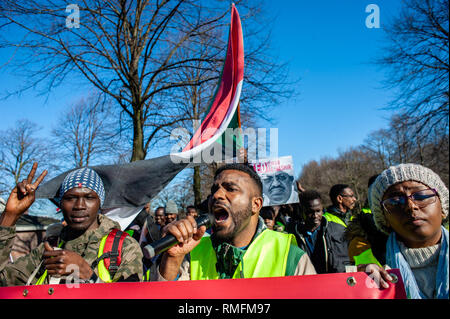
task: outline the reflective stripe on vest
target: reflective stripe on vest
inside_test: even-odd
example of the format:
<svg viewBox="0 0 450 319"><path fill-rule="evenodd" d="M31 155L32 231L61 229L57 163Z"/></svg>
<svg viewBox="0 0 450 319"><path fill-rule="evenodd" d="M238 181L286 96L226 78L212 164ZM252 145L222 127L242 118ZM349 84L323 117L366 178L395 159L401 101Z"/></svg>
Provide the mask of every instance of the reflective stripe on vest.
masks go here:
<svg viewBox="0 0 450 319"><path fill-rule="evenodd" d="M269 277L285 276L288 255L291 244L297 245L294 235L277 232L266 229L251 243L234 273L233 278L241 278L241 272L243 267L244 278ZM190 254L191 259L190 264L190 270L191 280L219 279L219 275L216 269L217 258L210 237L203 237L200 243Z"/></svg>
<svg viewBox="0 0 450 319"><path fill-rule="evenodd" d="M149 269L144 273L143 280L145 282L151 281L150 280L150 269Z"/></svg>
<svg viewBox="0 0 450 319"><path fill-rule="evenodd" d="M362 208L361 211L366 214L371 214L372 213L371 209L367 208Z"/></svg>
<svg viewBox="0 0 450 319"><path fill-rule="evenodd" d="M342 220L342 219L337 216L327 212L323 214L323 218L324 217L330 222L334 222L338 224L340 224L345 227L347 227L347 226Z"/></svg>
<svg viewBox="0 0 450 319"><path fill-rule="evenodd" d="M110 283L114 281L112 280L109 272L105 265L104 260L103 258L102 260L100 260L97 267L98 271L98 275L103 282L108 283ZM107 239L108 235L107 235L102 238L99 248L98 255L97 257L101 257L103 254L104 247Z"/></svg>

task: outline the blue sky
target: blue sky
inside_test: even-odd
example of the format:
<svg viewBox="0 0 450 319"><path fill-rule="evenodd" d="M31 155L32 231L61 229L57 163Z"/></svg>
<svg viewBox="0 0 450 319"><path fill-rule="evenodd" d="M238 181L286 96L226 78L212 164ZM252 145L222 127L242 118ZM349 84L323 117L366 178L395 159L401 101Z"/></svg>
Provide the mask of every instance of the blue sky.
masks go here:
<svg viewBox="0 0 450 319"><path fill-rule="evenodd" d="M398 13L400 1L372 1L348 0L344 1L292 1L270 2L278 16L273 34L273 46L278 49L280 58L291 62L291 76L301 76L298 88L299 95L297 99L284 102L275 115L279 132L279 156L293 155L296 174L300 173L302 165L311 160L317 160L325 156L336 156L338 151L361 144L368 134L387 125L387 119L391 113L382 110L387 104L393 93L382 89L383 73L371 63L381 52L385 36L382 24ZM366 18L370 13L365 12L366 6L372 3L377 4L380 10L380 28L367 28L365 24Z"/></svg>
<svg viewBox="0 0 450 319"><path fill-rule="evenodd" d="M277 107L272 115L275 120L274 127L279 128L279 156L293 155L296 176L300 173L302 165L311 160L317 160L325 156L336 156L338 151L361 144L368 134L375 130L386 127L390 113L380 109L388 104L392 92L381 89L383 73L370 62L380 54L385 37L383 29L385 23L391 16L396 15L400 6L400 1L358 0L339 0L313 1L284 0L280 1L268 1L267 10L275 15L272 34L272 46L281 61L290 61L290 75L292 79L301 77L297 87L298 97L284 102ZM13 126L15 121L22 118L27 118L43 127L41 132L44 137L50 132L60 112L82 96L83 91L69 78L65 84L48 96L36 96L37 92L31 90L21 95L0 101L1 118L0 131ZM0 96L7 90L17 89L23 79L7 70L0 70ZM365 12L366 6L372 3L377 4L380 9L380 29L370 29L365 26L366 17L370 14ZM9 58L8 52L0 50L0 66Z"/></svg>

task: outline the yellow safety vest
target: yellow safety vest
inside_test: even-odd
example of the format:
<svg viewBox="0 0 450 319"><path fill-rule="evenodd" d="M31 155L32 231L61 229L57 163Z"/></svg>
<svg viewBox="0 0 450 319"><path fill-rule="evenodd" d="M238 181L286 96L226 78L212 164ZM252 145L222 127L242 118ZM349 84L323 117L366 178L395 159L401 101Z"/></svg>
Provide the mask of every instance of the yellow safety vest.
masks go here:
<svg viewBox="0 0 450 319"><path fill-rule="evenodd" d="M147 282L150 281L150 269L149 269L144 273L143 279L144 283L146 280Z"/></svg>
<svg viewBox="0 0 450 319"><path fill-rule="evenodd" d="M285 276L287 262L289 251L291 245L297 245L294 235L277 232L266 229L251 243L234 273L233 278L241 278L241 271L245 278L270 277ZM203 237L200 243L190 252L190 272L191 280L220 279L216 269L217 258L210 237Z"/></svg>
<svg viewBox="0 0 450 319"><path fill-rule="evenodd" d="M372 250L373 249L369 248L357 256L353 257L356 266L363 264L372 264L372 263L376 264L381 267L383 267L381 265L374 255ZM372 213L371 209L367 208L362 208L361 211L365 214L370 214Z"/></svg>
<svg viewBox="0 0 450 319"><path fill-rule="evenodd" d="M334 222L341 225L345 227L347 227L347 226L342 219L337 216L327 212L326 211L323 215L323 217L325 217L327 221L332 222Z"/></svg>
<svg viewBox="0 0 450 319"><path fill-rule="evenodd" d="M373 254L371 247L357 256L355 256L353 257L356 266L363 264L372 264L372 263L376 264L381 267L383 267L381 265Z"/></svg>

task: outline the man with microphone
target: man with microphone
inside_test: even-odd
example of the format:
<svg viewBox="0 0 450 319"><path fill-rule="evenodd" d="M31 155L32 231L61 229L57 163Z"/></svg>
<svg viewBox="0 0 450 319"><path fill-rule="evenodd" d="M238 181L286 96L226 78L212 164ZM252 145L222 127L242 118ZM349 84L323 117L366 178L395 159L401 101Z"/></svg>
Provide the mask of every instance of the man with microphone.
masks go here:
<svg viewBox="0 0 450 319"><path fill-rule="evenodd" d="M295 275L317 274L307 254L298 247L294 235L275 232L267 229L259 213L263 203L262 192L262 183L256 172L246 164L234 163L224 165L216 171L208 202L209 212L212 218L212 236L203 236L206 230L206 226L197 227L197 223L191 215L184 219L172 222L163 228L163 236L175 238L177 243L162 254L160 263L155 265L156 269L152 273L152 281L159 281L217 279L236 278L274 277Z"/></svg>

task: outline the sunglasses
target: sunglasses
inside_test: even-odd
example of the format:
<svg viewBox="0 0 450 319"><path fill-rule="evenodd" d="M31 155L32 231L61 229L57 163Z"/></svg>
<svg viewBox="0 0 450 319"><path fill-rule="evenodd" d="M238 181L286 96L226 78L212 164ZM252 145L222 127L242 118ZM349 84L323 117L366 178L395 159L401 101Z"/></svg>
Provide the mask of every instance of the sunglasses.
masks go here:
<svg viewBox="0 0 450 319"><path fill-rule="evenodd" d="M422 208L434 203L436 201L437 191L434 189L425 189L413 193L409 195L399 195L388 198L380 202L381 204L388 212L397 210L402 209L406 206L409 198L413 202L420 208Z"/></svg>

